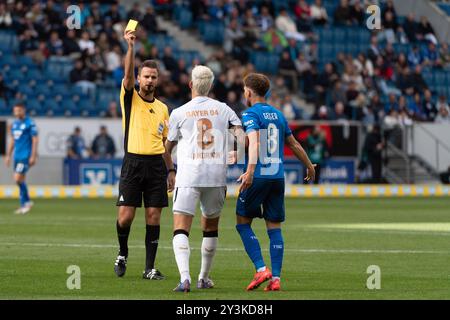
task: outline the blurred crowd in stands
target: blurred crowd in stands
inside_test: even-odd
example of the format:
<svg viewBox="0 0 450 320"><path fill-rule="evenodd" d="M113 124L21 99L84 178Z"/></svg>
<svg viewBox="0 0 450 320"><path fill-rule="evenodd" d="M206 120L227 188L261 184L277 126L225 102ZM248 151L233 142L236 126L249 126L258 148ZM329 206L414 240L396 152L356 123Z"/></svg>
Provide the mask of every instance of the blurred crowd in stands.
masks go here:
<svg viewBox="0 0 450 320"><path fill-rule="evenodd" d="M447 43L438 43L434 30L426 18L409 15L401 22L391 1L368 1L382 5L382 30L372 32L368 51L356 55L339 53L333 61L319 61L318 54L319 35L316 28L330 28L346 26L356 28L366 28L365 1L337 0L333 13L326 9L321 0L288 2L285 7L276 7L272 1L217 0L153 1L155 6L142 7L136 3L128 13L115 1L77 2L81 10L81 30L70 30L66 27L67 7L71 5L71 1L0 1L0 29L14 29L20 38L20 53L29 56L39 65L51 56L70 56L75 60L74 68L70 73L70 81L89 91L108 78L114 79L114 84L119 88L123 74L123 58L126 48L122 35L128 19L139 20L136 50L136 67L145 59L159 59L161 68L158 96L173 109L189 100L189 73L195 64L204 63L214 70L217 79L211 95L227 103L239 113L245 108L242 93L242 77L255 69L249 58L251 51L268 51L279 55L278 74L274 75L270 102L281 109L289 120L307 119L344 121L357 120L367 125L381 124L387 127L404 126L416 121L450 122L448 96L433 92L422 76L424 70L450 70L450 52ZM172 17L175 3L191 10L194 21L222 21L225 27L223 45L203 61L195 59L189 64L183 59L176 59L169 45L161 53L152 41L152 36L166 31L160 29L156 18L155 7L162 4L165 17ZM292 98L298 95L315 106L314 114L307 114L297 100ZM410 52L397 52L394 47L396 43L411 44ZM102 12L99 5L110 2L109 10ZM6 85L0 80L0 91ZM298 82L300 90L295 91Z"/></svg>

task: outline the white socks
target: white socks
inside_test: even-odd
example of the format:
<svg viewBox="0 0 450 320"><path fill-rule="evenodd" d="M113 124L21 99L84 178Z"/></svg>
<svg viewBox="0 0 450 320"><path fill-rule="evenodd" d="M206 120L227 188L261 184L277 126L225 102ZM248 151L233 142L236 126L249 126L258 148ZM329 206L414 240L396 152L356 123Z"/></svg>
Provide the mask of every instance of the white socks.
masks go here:
<svg viewBox="0 0 450 320"><path fill-rule="evenodd" d="M215 255L218 241L218 237L204 237L203 240L201 250L202 260L201 264L201 268L199 276L199 280L202 279L208 279L209 274L212 264L213 259Z"/></svg>
<svg viewBox="0 0 450 320"><path fill-rule="evenodd" d="M177 264L181 278L180 277L181 283L188 279L191 283L190 271L189 273L189 267L190 249L188 236L184 234L176 234L173 238L173 248Z"/></svg>

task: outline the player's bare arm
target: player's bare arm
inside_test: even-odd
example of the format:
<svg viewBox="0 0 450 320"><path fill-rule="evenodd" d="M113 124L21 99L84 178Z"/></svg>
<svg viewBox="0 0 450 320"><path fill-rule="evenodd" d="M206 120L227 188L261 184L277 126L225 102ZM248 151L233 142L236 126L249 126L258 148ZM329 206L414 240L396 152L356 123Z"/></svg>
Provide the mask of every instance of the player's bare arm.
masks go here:
<svg viewBox="0 0 450 320"><path fill-rule="evenodd" d="M241 192L250 187L253 181L253 178L257 162L259 149L259 131L252 131L247 135L249 143L248 154L248 164L246 172L239 177L238 182L240 181L241 183L239 190Z"/></svg>
<svg viewBox="0 0 450 320"><path fill-rule="evenodd" d="M128 90L133 90L135 82L134 67L134 45L136 37L135 35L135 31L129 30L124 31L124 38L127 42L128 46L127 52L125 58L124 69L124 87Z"/></svg>
<svg viewBox="0 0 450 320"><path fill-rule="evenodd" d="M35 137L32 137L32 149L31 156L29 160L29 163L30 167L34 165L36 163L37 159L37 151L38 141L39 141L37 136L33 136Z"/></svg>
<svg viewBox="0 0 450 320"><path fill-rule="evenodd" d="M11 162L11 157L14 147L14 139L11 132L11 125L8 125L8 130L7 128L9 134L10 140L7 150L5 158L5 163L6 167L10 167L9 166Z"/></svg>
<svg viewBox="0 0 450 320"><path fill-rule="evenodd" d="M237 163L238 159L241 159L241 157L245 156L245 150L246 136L242 126L238 125L240 126L232 126L230 129L235 139L234 150L229 152L227 158L227 164L233 164Z"/></svg>
<svg viewBox="0 0 450 320"><path fill-rule="evenodd" d="M167 168L169 170L167 179L168 185L168 192L172 192L174 190L176 173L175 175L173 160L171 156L172 152L173 149L176 144L176 142L174 142L170 141L165 138L163 138L163 143L165 146L165 151L163 155L163 158Z"/></svg>
<svg viewBox="0 0 450 320"><path fill-rule="evenodd" d="M287 145L288 145L293 152L296 157L306 166L307 170L307 176L305 177L305 181L310 181L310 180L314 181L315 177L315 164L312 164L305 151L299 142L295 139L293 135L290 135L286 140Z"/></svg>

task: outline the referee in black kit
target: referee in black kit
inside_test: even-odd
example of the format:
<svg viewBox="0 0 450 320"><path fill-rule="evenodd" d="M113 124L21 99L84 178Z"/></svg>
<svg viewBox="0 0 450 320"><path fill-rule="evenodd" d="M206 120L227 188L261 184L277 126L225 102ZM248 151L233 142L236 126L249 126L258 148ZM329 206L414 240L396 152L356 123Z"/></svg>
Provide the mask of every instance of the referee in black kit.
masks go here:
<svg viewBox="0 0 450 320"><path fill-rule="evenodd" d="M164 275L154 266L160 232L160 219L162 208L168 206L168 197L167 192L173 190L175 179L175 171L170 155L166 153L164 146L168 131L168 123L169 115L167 106L153 96L157 85L159 72L156 61L150 60L144 61L138 70L138 76L139 92L135 88L134 61L134 53L135 31L125 30L124 37L128 44L128 48L125 59L125 73L121 88L120 101L122 112L122 122L124 134L124 145L125 155L123 161L119 185L117 231L120 248L119 254L116 259L114 269L117 276L122 278L126 271L128 252L128 239L132 222L135 216L136 208L141 206L144 199L146 227L145 245L146 249L146 262L143 279L160 280L164 279Z"/></svg>

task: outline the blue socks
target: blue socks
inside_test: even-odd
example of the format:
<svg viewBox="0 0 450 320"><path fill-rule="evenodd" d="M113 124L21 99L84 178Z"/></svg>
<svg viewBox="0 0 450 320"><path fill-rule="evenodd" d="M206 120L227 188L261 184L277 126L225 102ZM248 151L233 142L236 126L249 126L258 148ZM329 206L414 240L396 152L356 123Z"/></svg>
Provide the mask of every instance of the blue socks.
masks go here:
<svg viewBox="0 0 450 320"><path fill-rule="evenodd" d="M26 203L30 201L30 200L26 183L24 182L20 182L22 183L18 183L18 184L20 191L20 201L21 207L24 207Z"/></svg>
<svg viewBox="0 0 450 320"><path fill-rule="evenodd" d="M281 231L278 227L277 229L270 229L267 231L270 239L270 251L272 270L272 277L280 277L282 265L284 249L284 243Z"/></svg>
<svg viewBox="0 0 450 320"><path fill-rule="evenodd" d="M235 226L237 230L240 235L246 251L248 255L252 261L254 265L256 270L265 267L265 263L264 263L259 242L250 225L248 224L239 224Z"/></svg>

